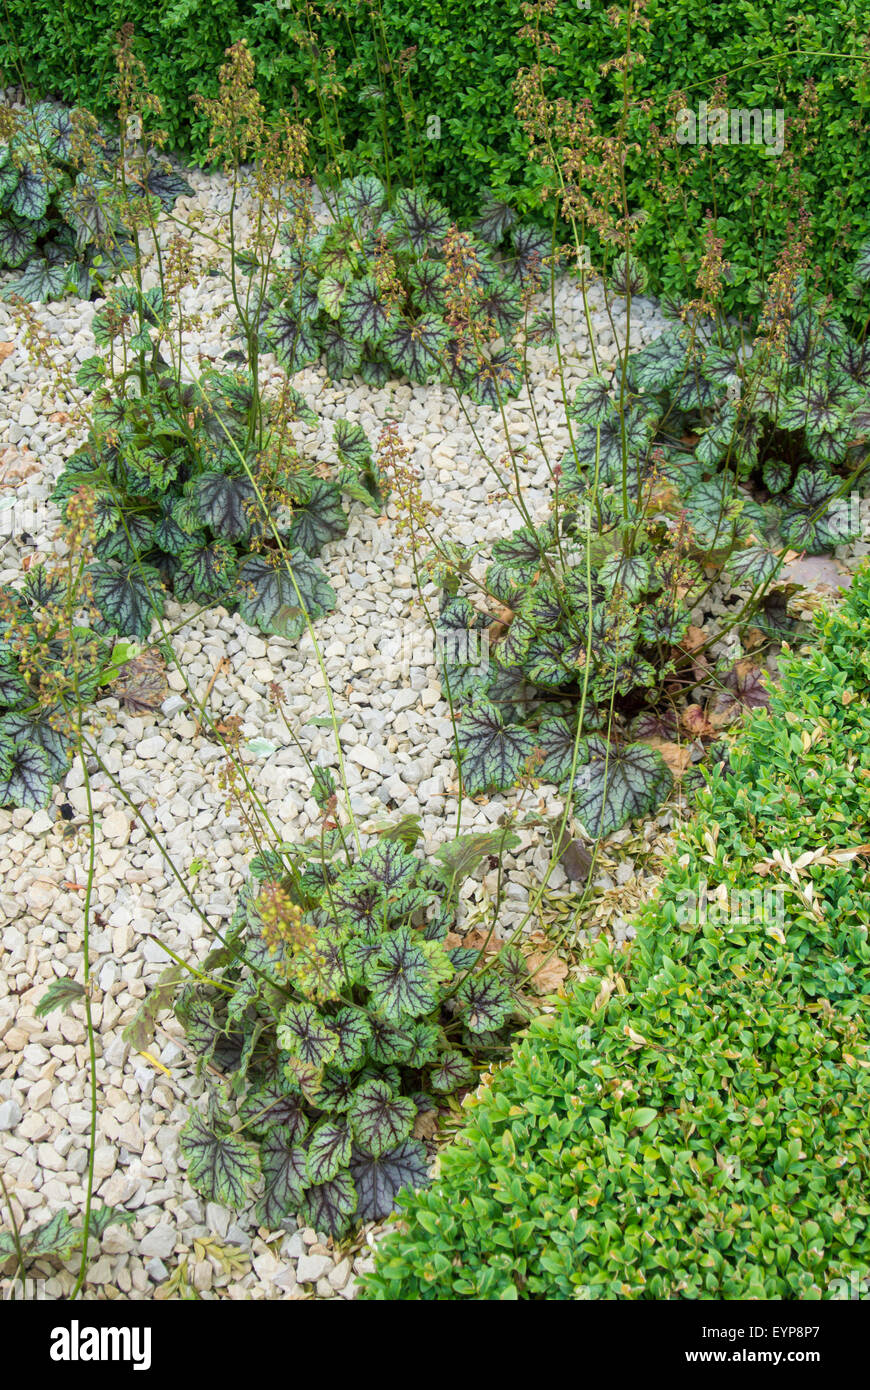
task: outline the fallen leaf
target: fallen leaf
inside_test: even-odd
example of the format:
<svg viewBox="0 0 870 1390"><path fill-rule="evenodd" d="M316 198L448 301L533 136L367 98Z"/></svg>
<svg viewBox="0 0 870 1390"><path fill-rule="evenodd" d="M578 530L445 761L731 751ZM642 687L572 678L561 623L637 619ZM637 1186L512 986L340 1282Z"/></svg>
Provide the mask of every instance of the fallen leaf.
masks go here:
<svg viewBox="0 0 870 1390"><path fill-rule="evenodd" d="M418 1114L414 1122L413 1131L413 1138L419 1140L431 1140L438 1130L438 1112L433 1109Z"/></svg>
<svg viewBox="0 0 870 1390"><path fill-rule="evenodd" d="M683 727L694 737L703 737L711 735L714 731L713 727L699 704L689 704L682 713L681 720Z"/></svg>
<svg viewBox="0 0 870 1390"><path fill-rule="evenodd" d="M751 658L742 658L726 676L724 682L726 689L721 692L717 699L714 713L719 716L734 707L742 706L749 709L769 707L769 693L764 682L764 672Z"/></svg>
<svg viewBox="0 0 870 1390"><path fill-rule="evenodd" d="M649 746L658 750L673 776L675 781L679 781L690 762L691 752L689 746L656 738L643 740Z"/></svg>
<svg viewBox="0 0 870 1390"><path fill-rule="evenodd" d="M536 952L526 957L526 962L530 975L530 983L534 991L539 994L548 994L557 991L568 975L568 965L553 953Z"/></svg>
<svg viewBox="0 0 870 1390"><path fill-rule="evenodd" d="M127 710L134 713L153 711L161 705L166 696L168 685L165 675L165 662L156 649L149 649L120 668L117 676L109 688L119 699Z"/></svg>
<svg viewBox="0 0 870 1390"><path fill-rule="evenodd" d="M706 640L706 636L703 629L690 624L681 645L682 649L688 653L702 646Z"/></svg>
<svg viewBox="0 0 870 1390"><path fill-rule="evenodd" d="M572 840L565 836L559 860L567 876L571 881L580 882L585 882L588 878L593 862L592 854L581 841L576 839Z"/></svg>
<svg viewBox="0 0 870 1390"><path fill-rule="evenodd" d="M71 417L66 411L55 411L49 417L50 421L54 423L68 423Z"/></svg>
<svg viewBox="0 0 870 1390"><path fill-rule="evenodd" d="M4 342L0 344L0 362L5 361L14 351L14 343Z"/></svg>

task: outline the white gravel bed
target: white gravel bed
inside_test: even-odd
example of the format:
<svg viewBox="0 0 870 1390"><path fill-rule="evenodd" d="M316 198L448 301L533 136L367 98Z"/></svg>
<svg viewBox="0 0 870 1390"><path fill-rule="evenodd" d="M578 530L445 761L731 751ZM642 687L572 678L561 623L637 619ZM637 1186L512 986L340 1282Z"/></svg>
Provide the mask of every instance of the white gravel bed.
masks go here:
<svg viewBox="0 0 870 1390"><path fill-rule="evenodd" d="M278 1234L258 1229L252 1208L234 1214L202 1201L190 1187L179 1159L178 1132L200 1092L174 1019L164 1014L153 1049L160 1068L125 1045L120 1033L169 960L159 941L190 960L202 959L230 915L253 850L217 779L223 751L206 728L198 734L181 673L174 670L167 712L136 718L103 701L91 722L101 759L140 811L134 816L94 758L90 768L95 793L97 878L91 941L100 1092L95 1187L98 1200L136 1212L132 1228L110 1227L94 1254L85 1296L142 1299L194 1289L204 1298L352 1298L357 1274L369 1265L372 1232L349 1254L290 1220ZM47 812L0 811L0 914L4 959L0 985L0 1165L28 1228L64 1206L79 1215L84 1205L89 1123L88 1059L82 1009L35 1019L35 1005L55 976L82 977L82 891L89 857L83 772L74 765ZM430 634L395 527L394 504L379 518L354 504L348 535L324 549L321 562L338 594L338 607L316 625L339 721L353 811L362 821L420 814L429 850L451 837L457 824L450 710L440 692ZM215 679L208 706L214 719L241 718L243 738L269 738L277 751L249 761L251 778L281 836L298 841L320 824L305 765L267 694L271 681L281 686L288 718L313 760L337 767L332 733L304 722L329 710L310 638L296 645L262 635L218 607L185 622L172 643L192 689L201 697L224 657L229 667ZM452 392L440 387L332 385L319 368L308 368L294 382L325 423L311 441L326 458L334 418L360 422L374 443L385 420L396 417L436 512L435 528L455 541L493 541L521 523L512 503L492 497L499 487ZM7 306L0 306L0 343L15 347L0 363L0 483L20 477L29 497L43 501L78 439L69 436L53 383L27 361ZM553 349L531 353L532 391L550 461L557 461L569 443ZM529 446L522 467L526 503L537 517L546 513L549 480L525 390L504 412L511 441ZM569 396L591 367L581 299L566 278L558 284L557 305ZM508 859L504 927L518 921L548 857L544 839L526 829L520 850ZM39 320L59 338L62 355L80 362L95 351L89 327L95 305L71 301L36 307ZM462 829L491 828L518 802L515 794L463 805ZM16 578L26 556L51 552L49 532L0 549L0 583ZM500 412L467 404L468 413L490 458L504 454L505 440ZM639 346L661 332L665 321L652 300L632 304L632 341ZM196 204L214 214L224 210L228 194L222 176L194 173ZM208 931L142 826L147 816L209 919ZM209 311L227 299L224 284L208 278L190 289L190 307ZM222 331L207 323L197 345L212 356L227 348L233 320L225 314ZM592 320L603 360L614 360L615 346L599 300ZM59 1297L73 1285L73 1262L51 1274L45 1292ZM169 604L165 623L174 627L192 610ZM542 795L544 812L555 816L562 803ZM493 885L479 882L471 894L479 900ZM654 823L669 826L673 813L665 808ZM59 817L64 802L73 810L71 822ZM567 882L558 868L550 886Z"/></svg>

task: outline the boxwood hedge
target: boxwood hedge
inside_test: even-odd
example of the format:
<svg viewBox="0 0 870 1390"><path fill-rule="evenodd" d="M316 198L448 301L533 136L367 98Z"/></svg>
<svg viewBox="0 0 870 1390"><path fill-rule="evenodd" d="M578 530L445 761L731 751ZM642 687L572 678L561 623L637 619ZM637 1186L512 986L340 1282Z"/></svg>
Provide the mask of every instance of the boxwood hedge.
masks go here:
<svg viewBox="0 0 870 1390"><path fill-rule="evenodd" d="M305 0L108 0L82 7L65 0L5 0L0 15L0 68L11 83L23 72L40 94L85 103L101 116L110 116L113 35L123 21L133 21L154 88L163 101L171 148L196 158L208 147L204 117L191 107L190 96L201 87L213 96L226 45L244 37L255 55L259 84L269 110L285 107L311 118L314 142L325 150L327 133L341 128L348 152L342 172L350 175L368 167L383 175L382 133L389 135L392 178L403 183L425 181L461 215L477 210L484 186L530 207L538 179L513 113L512 78L533 56L531 45L516 36L525 23L521 0L420 0L410 9L403 0L381 0L374 7L345 0L320 8L316 54L305 42ZM710 97L713 78L728 72L728 107L777 111L794 118L806 81L813 81L820 108L815 143L801 163L817 261L827 272L828 287L839 293L847 282L843 240L856 244L868 233L870 170L859 127L870 87L859 0L807 0L798 11L785 0L728 0L702 7L694 0L649 0L644 13L651 26L636 25L632 45L643 62L633 69L638 99L649 99L653 117L663 118L668 93L683 88L690 109ZM761 247L769 265L794 206L787 203L793 172L758 146L728 145L709 150L722 174L717 207L726 255L736 269L731 303L742 303ZM619 41L604 5L558 0L553 14L542 21L559 48L544 55L553 72L551 95L592 101L597 120L612 130L621 108L620 74L599 68L618 54ZM683 289L700 253L699 229L714 200L707 161L678 177L688 196L687 214L671 226L664 201L646 186L650 161L641 149L629 155L629 197L646 211L638 248L653 273L652 289ZM757 226L758 179L769 178L778 209L765 236ZM312 82L329 68L331 49L340 86L320 107Z"/></svg>
<svg viewBox="0 0 870 1390"><path fill-rule="evenodd" d="M819 619L812 651L785 659L783 684L738 736L724 767L714 772L656 898L642 913L629 952L599 950L593 976L551 1014L534 1022L510 1061L477 1096L460 1137L443 1152L438 1183L404 1200L403 1225L384 1237L363 1295L378 1299L827 1299L870 1287L870 1136L866 1123L870 1094L868 815L870 804L870 569L864 568L841 607ZM710 911L688 910L689 898L706 879ZM764 913L743 910L749 902L782 906ZM732 893L772 895L743 900L735 915ZM728 896L728 913L711 911L720 895Z"/></svg>

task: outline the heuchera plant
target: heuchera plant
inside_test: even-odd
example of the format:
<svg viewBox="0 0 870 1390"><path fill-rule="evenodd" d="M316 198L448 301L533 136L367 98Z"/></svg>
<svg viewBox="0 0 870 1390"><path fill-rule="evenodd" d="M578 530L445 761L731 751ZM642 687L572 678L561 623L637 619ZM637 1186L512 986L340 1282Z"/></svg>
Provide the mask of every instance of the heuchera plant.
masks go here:
<svg viewBox="0 0 870 1390"><path fill-rule="evenodd" d="M551 521L538 528L528 525L495 544L482 587L491 603L484 613L458 592L460 575L468 576L473 552L453 545L436 567L446 586L439 622L444 682L461 713L457 737L464 784L470 794L505 790L528 774L573 791L576 812L592 836L607 835L659 804L673 781L657 747L677 734L680 696L716 674L696 650L715 639L691 627L703 597L716 580L740 601L727 626L746 627L750 618L769 639L784 635L788 588L773 588L789 547L815 553L859 536L856 511L842 498L863 473L870 425L870 357L827 304L813 302L802 279L797 278L784 331L773 349L759 338L753 350L723 348L680 321L642 351L624 357L614 377L596 376L581 384L570 410L572 445L558 467ZM719 693L731 705L763 705L768 697L751 662L718 677ZM700 710L691 733L713 733ZM856 284L868 277L865 255L856 269Z"/></svg>
<svg viewBox="0 0 870 1390"><path fill-rule="evenodd" d="M470 233L457 232L444 206L422 188L398 191L391 197L375 175L363 175L344 181L329 201L334 221L306 238L299 238L297 219L279 233L287 244L264 309L262 350L272 350L290 373L323 357L328 374L336 380L358 374L369 384L382 385L390 378L403 377L422 383L436 378L493 405L500 395L515 395L521 385L520 351L509 342L523 320L534 337L546 333L540 321L528 322L530 296L543 285L550 240L539 228L516 225L514 211L504 203L489 202Z"/></svg>
<svg viewBox="0 0 870 1390"><path fill-rule="evenodd" d="M870 419L870 348L850 336L839 314L798 276L778 342L745 347L722 346L703 340L683 324L675 325L627 361L630 391L626 399L632 460L629 483L635 494L654 459L675 486L697 543L717 552L733 533L754 534L762 542L771 537L815 555L859 536L849 505L836 505L847 484L859 481L866 461ZM581 387L574 411L581 427L565 467L587 477L594 458L596 425L601 427L600 482L613 484L621 467L619 418L605 381L599 378ZM866 252L855 267L856 285L870 276ZM757 555L759 571L772 570L772 559ZM747 559L734 561L741 578L747 573Z"/></svg>
<svg viewBox="0 0 870 1390"><path fill-rule="evenodd" d="M86 111L44 101L27 110L0 112L0 267L21 272L4 292L28 300L60 299L69 292L86 299L101 289L104 280L133 257L132 240L124 227L115 176L119 142L106 134ZM165 210L171 209L177 197L194 191L165 156L150 151L141 159L137 179L127 179L126 197L151 197Z"/></svg>
<svg viewBox="0 0 870 1390"><path fill-rule="evenodd" d="M78 370L79 385L95 391L93 425L87 444L70 458L52 496L66 510L70 498L86 485L94 503L94 531L98 557L88 569L94 601L107 630L145 639L168 590L179 600L226 605L263 630L297 640L307 624L335 606L335 593L313 558L325 543L345 534L348 524L341 493L379 505L378 469L362 427L338 420L333 430L337 464L333 478L297 451L289 434L295 417L316 425L317 417L287 384L280 398L264 400L246 373L205 369L198 383L179 381L153 346L149 332L164 333L166 308L161 291L124 288L93 319L97 343L110 342L126 319L141 313L145 321L129 345L149 358L111 376L102 357L92 357Z"/></svg>
<svg viewBox="0 0 870 1390"><path fill-rule="evenodd" d="M226 1087L213 1086L205 1113L193 1113L182 1132L181 1145L193 1186L210 1199L238 1209L262 1177L258 1218L274 1229L289 1212L316 1229L340 1235L354 1222L386 1217L400 1189L428 1181L426 1150L414 1133L418 1114L437 1110L444 1097L473 1083L476 1063L501 1054L518 1020L527 1017L521 987L528 972L516 947L489 953L450 943L460 884L483 859L519 843L510 832L459 837L428 862L412 851L416 836L397 826L359 853L350 852L336 829L294 851L288 845L256 856L225 941L203 964L204 981L184 987L176 1008L201 1067L222 1074ZM332 774L318 768L314 794L326 810L335 805ZM230 1097L237 1103L237 1120L231 1116Z"/></svg>

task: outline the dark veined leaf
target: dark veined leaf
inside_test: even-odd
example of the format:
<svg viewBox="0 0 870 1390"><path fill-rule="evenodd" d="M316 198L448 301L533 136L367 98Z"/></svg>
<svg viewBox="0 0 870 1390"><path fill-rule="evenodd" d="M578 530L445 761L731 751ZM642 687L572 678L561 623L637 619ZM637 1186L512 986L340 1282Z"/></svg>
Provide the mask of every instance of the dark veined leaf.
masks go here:
<svg viewBox="0 0 870 1390"><path fill-rule="evenodd" d="M468 1058L462 1053L456 1050L448 1050L439 1055L436 1065L429 1072L429 1083L432 1089L438 1093L447 1094L472 1083L474 1074Z"/></svg>
<svg viewBox="0 0 870 1390"><path fill-rule="evenodd" d="M523 317L523 306L519 290L515 286L495 284L481 296L475 309L482 321L493 325L495 333L506 339Z"/></svg>
<svg viewBox="0 0 870 1390"><path fill-rule="evenodd" d="M772 459L763 464L762 479L765 487L771 494L778 495L787 489L791 481L792 475L792 470L790 465L780 460Z"/></svg>
<svg viewBox="0 0 870 1390"><path fill-rule="evenodd" d="M466 792L473 796L488 791L506 791L517 781L534 749L535 739L528 731L517 725L506 724L498 708L486 700L481 700L474 708L464 710L458 728L458 742L460 757L460 769Z"/></svg>
<svg viewBox="0 0 870 1390"><path fill-rule="evenodd" d="M342 419L335 422L333 433L333 440L339 460L344 464L358 470L364 470L372 464L372 447L364 429L358 424Z"/></svg>
<svg viewBox="0 0 870 1390"><path fill-rule="evenodd" d="M36 1017L43 1017L58 1009L65 1013L72 1004L84 998L85 994L84 987L77 981L66 977L54 979L39 1000L34 1011Z"/></svg>
<svg viewBox="0 0 870 1390"><path fill-rule="evenodd" d="M578 756L578 773L575 779L575 813L592 839L604 838L621 828L629 819L646 813L658 806L670 790L672 778L659 752L645 745L634 743L618 747L595 734L580 740Z"/></svg>
<svg viewBox="0 0 870 1390"><path fill-rule="evenodd" d="M422 1021L413 1025L409 1030L412 1034L414 1039L414 1048L409 1056L407 1065L416 1070L420 1070L428 1064L436 1054L439 1045L443 1038L443 1032L438 1024Z"/></svg>
<svg viewBox="0 0 870 1390"><path fill-rule="evenodd" d="M516 220L516 213L509 204L494 198L487 201L482 210L480 215L473 224L473 229L477 235L494 246L499 245Z"/></svg>
<svg viewBox="0 0 870 1390"><path fill-rule="evenodd" d="M611 415L595 424L579 423L574 432L573 447L563 460L566 481L579 487L581 483L578 471L585 469L589 471L590 479L594 476L597 458L599 482L613 483L622 476L623 446L622 427L618 413L614 410ZM629 479L635 474L638 459L645 459L653 428L649 419L635 411L628 411L625 418L625 446L627 451Z"/></svg>
<svg viewBox="0 0 870 1390"><path fill-rule="evenodd" d="M260 1145L260 1161L265 1188L257 1210L257 1220L271 1229L277 1229L285 1217L297 1209L305 1191L311 1185L306 1168L306 1150L294 1141L295 1135L279 1128L272 1128Z"/></svg>
<svg viewBox="0 0 870 1390"><path fill-rule="evenodd" d="M340 488L333 483L320 479L315 479L306 504L295 511L288 538L291 545L300 549L310 556L318 554L323 545L346 534L348 527L348 519L342 504Z"/></svg>
<svg viewBox="0 0 870 1390"><path fill-rule="evenodd" d="M83 390L94 391L102 385L106 374L106 363L104 358L100 356L91 356L82 363L76 373L76 382Z"/></svg>
<svg viewBox="0 0 870 1390"><path fill-rule="evenodd" d="M27 571L21 593L28 601L37 606L45 606L58 600L66 590L66 580L58 573L49 571L43 562L33 566Z"/></svg>
<svg viewBox="0 0 870 1390"><path fill-rule="evenodd" d="M346 1124L327 1119L317 1124L312 1133L307 1147L306 1171L310 1184L323 1184L335 1177L339 1170L346 1168L350 1157L351 1144L350 1133Z"/></svg>
<svg viewBox="0 0 870 1390"><path fill-rule="evenodd" d="M359 222L366 226L371 227L375 225L386 206L387 196L384 186L378 178L370 174L363 174L354 178L344 180L340 186L336 196L338 216L350 218L354 223Z"/></svg>
<svg viewBox="0 0 870 1390"><path fill-rule="evenodd" d="M376 1158L355 1149L351 1157L350 1172L358 1197L357 1215L362 1220L383 1220L393 1208L397 1197L403 1188L413 1188L425 1185L428 1181L428 1166L424 1147L416 1141L406 1140L395 1149Z"/></svg>
<svg viewBox="0 0 870 1390"><path fill-rule="evenodd" d="M615 259L610 271L609 282L611 290L616 294L623 296L639 296L645 293L648 281L647 270L631 254L622 254Z"/></svg>
<svg viewBox="0 0 870 1390"><path fill-rule="evenodd" d="M357 1188L349 1173L345 1171L337 1173L329 1182L309 1187L304 1193L298 1209L298 1219L316 1230L340 1236L347 1230L358 1210Z"/></svg>
<svg viewBox="0 0 870 1390"><path fill-rule="evenodd" d="M173 168L168 159L161 158L149 169L145 179L145 184L148 192L158 198L165 211L171 211L178 197L192 195L194 191L190 184Z"/></svg>
<svg viewBox="0 0 870 1390"><path fill-rule="evenodd" d="M672 388L679 379L685 364L687 351L684 330L681 326L667 330L645 348L629 356L629 377L634 387L641 392L657 393Z"/></svg>
<svg viewBox="0 0 870 1390"><path fill-rule="evenodd" d="M62 1208L47 1221L21 1237L21 1243L27 1259L50 1258L69 1259L80 1243L81 1233L72 1227L67 1210ZM12 1232L0 1233L0 1262L17 1253L16 1243Z"/></svg>
<svg viewBox="0 0 870 1390"><path fill-rule="evenodd" d="M853 269L853 274L855 279L863 283L870 283L870 239L860 247Z"/></svg>
<svg viewBox="0 0 870 1390"><path fill-rule="evenodd" d="M632 602L651 585L650 568L649 561L642 555L626 556L615 552L605 560L598 573L598 580L603 587L608 598L612 597L615 591L621 590L628 601Z"/></svg>
<svg viewBox="0 0 870 1390"><path fill-rule="evenodd" d="M348 1074L361 1064L372 1037L372 1029L365 1011L352 1006L344 1006L329 1018L329 1027L337 1034L338 1042L332 1063L333 1067Z"/></svg>
<svg viewBox="0 0 870 1390"><path fill-rule="evenodd" d="M533 530L528 527L519 528L509 537L495 543L492 550L493 560L496 564L508 566L514 571L518 581L527 582L532 579L542 565L548 548L552 545L554 537L553 527L547 526Z"/></svg>
<svg viewBox="0 0 870 1390"><path fill-rule="evenodd" d="M422 261L409 268L407 276L415 307L421 310L443 315L446 297L446 268L437 262Z"/></svg>
<svg viewBox="0 0 870 1390"><path fill-rule="evenodd" d="M340 321L348 336L359 342L379 343L389 325L392 315L390 307L381 297L381 293L373 276L368 276L350 285L346 292Z"/></svg>
<svg viewBox="0 0 870 1390"><path fill-rule="evenodd" d="M131 564L153 548L154 523L151 517L141 513L129 512L120 525L110 534L109 527L116 516L120 519L121 511L107 500L98 498L96 511L98 530L102 529L99 525L100 513L104 513L107 523L99 550L101 559L117 559L123 564Z"/></svg>
<svg viewBox="0 0 870 1390"><path fill-rule="evenodd" d="M387 359L377 352L366 351L361 362L359 373L365 383L377 388L384 386L392 378L392 369Z"/></svg>
<svg viewBox="0 0 870 1390"><path fill-rule="evenodd" d="M32 223L23 218L8 214L0 219L0 262L12 269L22 266L32 255L36 247L36 233Z"/></svg>
<svg viewBox="0 0 870 1390"><path fill-rule="evenodd" d="M512 227L510 237L513 253L507 263L506 268L509 275L521 283L529 283L534 286L542 282L549 275L544 263L552 251L552 239L550 234L534 226L520 226Z"/></svg>
<svg viewBox="0 0 870 1390"><path fill-rule="evenodd" d="M37 302L62 299L70 276L65 264L51 265L43 258L32 258L18 277L5 288L4 295L7 299L15 294L28 301Z"/></svg>
<svg viewBox="0 0 870 1390"><path fill-rule="evenodd" d="M726 689L720 692L716 701L716 713L723 713L739 706L747 709L768 708L770 704L769 691L765 683L764 674L761 668L748 661L744 660L737 663L727 674L724 681Z"/></svg>
<svg viewBox="0 0 870 1390"><path fill-rule="evenodd" d="M707 465L713 466L726 457L734 441L737 422L737 412L735 407L727 405L720 408L717 416L707 430L703 431L695 447L695 454L698 460Z"/></svg>
<svg viewBox="0 0 870 1390"><path fill-rule="evenodd" d="M177 557L191 540L191 534L183 530L170 513L165 513L159 521L155 523L152 537L154 546L168 555ZM200 534L196 539L204 541L204 535Z"/></svg>
<svg viewBox="0 0 870 1390"><path fill-rule="evenodd" d="M422 946L413 940L408 927L400 927L383 941L377 955L365 967L365 981L369 988L372 1008L392 1022L416 1018L433 1011L438 1001L437 984L432 968Z"/></svg>
<svg viewBox="0 0 870 1390"><path fill-rule="evenodd" d="M135 1212L128 1212L102 1203L99 1207L92 1207L88 1222L89 1235L100 1239L111 1224L132 1225L137 1218Z"/></svg>
<svg viewBox="0 0 870 1390"><path fill-rule="evenodd" d="M201 520L219 537L234 541L244 539L249 533L252 514L256 501L255 489L247 477L230 475L210 470L200 475L194 482L194 493Z"/></svg>
<svg viewBox="0 0 870 1390"><path fill-rule="evenodd" d="M35 162L25 160L18 164L18 180L10 202L12 213L36 223L45 216L51 194L51 185Z"/></svg>
<svg viewBox="0 0 870 1390"><path fill-rule="evenodd" d="M239 611L244 619L266 632L274 632L294 642L307 627L305 613L313 622L335 606L336 598L334 591L321 571L308 557L297 551L289 551L285 557L262 554L251 555L243 561L238 576Z"/></svg>
<svg viewBox="0 0 870 1390"><path fill-rule="evenodd" d="M369 1017L373 1036L367 1050L370 1060L380 1066L387 1066L391 1064L404 1064L414 1050L415 1042L413 1033L407 1028L394 1026L385 1020Z"/></svg>
<svg viewBox="0 0 870 1390"><path fill-rule="evenodd" d="M503 400L517 394L522 384L522 364L518 355L511 347L499 352L492 353L488 360L483 361L477 365L470 378L470 388L473 399L478 403L496 409Z"/></svg>
<svg viewBox="0 0 870 1390"><path fill-rule="evenodd" d="M697 544L711 550L727 548L733 535L737 537L753 535L763 539L769 524L769 518L763 507L751 499L748 494L735 486L732 475L723 473L706 481L699 482L689 489L684 499L686 516Z"/></svg>
<svg viewBox="0 0 870 1390"><path fill-rule="evenodd" d="M490 971L469 976L458 989L455 998L464 1022L469 1032L476 1034L494 1032L502 1026L513 1009L513 996L506 982Z"/></svg>
<svg viewBox="0 0 870 1390"><path fill-rule="evenodd" d="M856 525L847 502L835 498L840 481L826 470L805 468L798 471L794 484L785 497L781 526L782 537L793 547L816 553L857 537L860 533L860 523Z"/></svg>
<svg viewBox="0 0 870 1390"><path fill-rule="evenodd" d="M234 583L237 570L237 558L235 549L232 544L219 540L211 543L203 542L184 546L178 554L178 566L174 578L175 597L182 602L193 600L207 602L223 598Z"/></svg>
<svg viewBox="0 0 870 1390"><path fill-rule="evenodd" d="M668 741L675 739L678 731L678 725L676 715L671 709L666 708L662 710L649 710L641 712L631 723L630 728L633 739L637 741L659 738Z"/></svg>
<svg viewBox="0 0 870 1390"><path fill-rule="evenodd" d="M380 347L394 366L414 381L422 382L429 375L437 371L441 356L448 342L449 332L443 321L434 316L426 316L412 323L402 317L382 335Z"/></svg>
<svg viewBox="0 0 870 1390"><path fill-rule="evenodd" d="M320 345L309 323L301 321L289 311L281 308L268 315L265 326L268 339L279 361L286 371L291 374L316 361L320 352Z"/></svg>
<svg viewBox="0 0 870 1390"><path fill-rule="evenodd" d="M360 370L363 349L361 343L349 336L340 324L331 323L325 325L320 331L321 344L323 349L327 373L335 381L351 376Z"/></svg>
<svg viewBox="0 0 870 1390"><path fill-rule="evenodd" d="M0 807L10 806L29 807L35 810L44 809L50 801L52 786L51 768L48 757L42 748L19 741L0 745Z"/></svg>
<svg viewBox="0 0 870 1390"><path fill-rule="evenodd" d="M298 1144L308 1132L309 1124L305 1103L298 1093L288 1091L279 1079L272 1079L248 1095L238 1108L239 1119L245 1130L257 1135L265 1134L272 1130L277 1130L281 1142Z"/></svg>
<svg viewBox="0 0 870 1390"><path fill-rule="evenodd" d="M584 423L593 425L609 418L613 410L613 401L609 392L610 379L602 375L590 377L580 384L575 394L574 400L569 412L572 418Z"/></svg>
<svg viewBox="0 0 870 1390"><path fill-rule="evenodd" d="M193 1112L179 1135L179 1148L188 1161L188 1177L193 1187L208 1199L237 1210L245 1204L248 1187L257 1181L260 1175L256 1146L239 1136L228 1132L228 1121L209 1117Z"/></svg>
<svg viewBox="0 0 870 1390"><path fill-rule="evenodd" d="M444 207L421 189L403 189L397 194L393 204L393 225L397 233L398 243L418 253L439 248L447 234L450 224L450 216Z"/></svg>
<svg viewBox="0 0 870 1390"><path fill-rule="evenodd" d="M153 566L140 563L124 568L113 561L93 563L90 567L95 602L108 627L119 634L144 640L148 636L154 618L162 615L164 608L164 590L159 573Z"/></svg>
<svg viewBox="0 0 870 1390"><path fill-rule="evenodd" d="M373 883L385 897L398 905L400 910L404 899L413 887L421 866L421 861L403 845L400 840L392 838L382 838L365 850L354 865L353 874L358 881Z"/></svg>
<svg viewBox="0 0 870 1390"><path fill-rule="evenodd" d="M735 583L744 585L753 589L760 588L767 584L776 572L781 560L774 552L760 546L750 546L744 549L735 551L730 555L725 567Z"/></svg>
<svg viewBox="0 0 870 1390"><path fill-rule="evenodd" d="M296 1003L286 1004L279 1017L277 1031L278 1044L284 1050L312 1067L321 1068L334 1059L338 1045L338 1037L335 1031L329 1027L314 1005L306 1002Z"/></svg>
<svg viewBox="0 0 870 1390"><path fill-rule="evenodd" d="M389 1085L378 1079L362 1083L355 1091L348 1115L352 1135L357 1145L374 1157L380 1157L410 1136L416 1116L416 1107L410 1099L394 1095Z"/></svg>
<svg viewBox="0 0 870 1390"><path fill-rule="evenodd" d="M321 811L325 811L332 797L336 791L336 782L332 771L328 768L315 765L313 769L313 779L312 794Z"/></svg>
<svg viewBox="0 0 870 1390"><path fill-rule="evenodd" d="M26 681L17 669L13 666L1 665L0 670L0 707L12 707L31 697L31 693Z"/></svg>
<svg viewBox="0 0 870 1390"><path fill-rule="evenodd" d="M573 762L577 728L576 723L560 715L543 720L535 735L536 744L544 754L543 761L535 773L541 780L560 786L570 774Z"/></svg>

